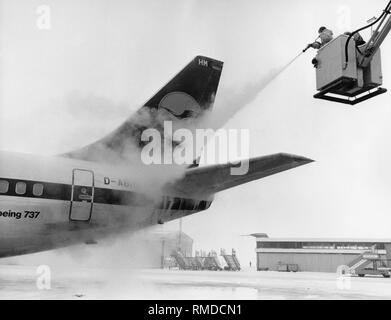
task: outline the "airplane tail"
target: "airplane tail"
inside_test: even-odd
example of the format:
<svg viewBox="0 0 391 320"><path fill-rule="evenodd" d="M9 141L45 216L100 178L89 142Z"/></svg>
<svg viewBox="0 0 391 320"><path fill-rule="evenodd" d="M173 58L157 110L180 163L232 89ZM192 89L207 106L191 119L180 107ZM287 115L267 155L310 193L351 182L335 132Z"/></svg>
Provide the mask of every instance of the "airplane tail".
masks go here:
<svg viewBox="0 0 391 320"><path fill-rule="evenodd" d="M147 142L141 141L141 136L144 130L152 128L156 129L162 132L164 121L171 121L174 129L185 128L193 129L197 124L196 120L200 118L206 110L211 109L214 103L217 90L223 66L223 62L202 56L197 56L152 97L135 114L125 121L122 125L107 136L100 140L78 150L67 153L62 155L72 158L95 161L103 161L102 152L107 153L107 150L121 158L126 158L125 153L129 152L130 148L134 152L134 147L141 149Z"/></svg>
<svg viewBox="0 0 391 320"><path fill-rule="evenodd" d="M219 82L223 66L223 62L201 56L197 56L183 69L150 99L145 103L144 107L156 109L163 109L170 113L177 119L196 118L204 111L208 109L213 105Z"/></svg>

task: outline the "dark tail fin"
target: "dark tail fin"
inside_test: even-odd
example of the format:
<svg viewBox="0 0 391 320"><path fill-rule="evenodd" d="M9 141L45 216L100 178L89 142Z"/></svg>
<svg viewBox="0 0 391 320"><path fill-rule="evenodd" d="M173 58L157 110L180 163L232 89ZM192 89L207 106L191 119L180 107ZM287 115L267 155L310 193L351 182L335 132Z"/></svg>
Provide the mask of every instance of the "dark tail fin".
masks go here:
<svg viewBox="0 0 391 320"><path fill-rule="evenodd" d="M199 116L203 111L209 108L213 105L219 82L223 66L222 62L209 58L201 56L197 56L156 94L145 103L145 107L158 109L163 108L179 119L195 117Z"/></svg>
<svg viewBox="0 0 391 320"><path fill-rule="evenodd" d="M150 128L162 130L164 120L171 120L175 129L184 128L194 129L195 120L201 116L204 112L212 107L214 102L223 66L223 62L202 56L197 56L151 98L132 116L113 132L104 138L81 149L63 155L73 158L87 160L100 161L113 157L104 157L104 152L109 152L121 158L127 158L125 154L131 149L134 153L134 147L139 148L144 146L145 142L141 141L141 135L144 130Z"/></svg>

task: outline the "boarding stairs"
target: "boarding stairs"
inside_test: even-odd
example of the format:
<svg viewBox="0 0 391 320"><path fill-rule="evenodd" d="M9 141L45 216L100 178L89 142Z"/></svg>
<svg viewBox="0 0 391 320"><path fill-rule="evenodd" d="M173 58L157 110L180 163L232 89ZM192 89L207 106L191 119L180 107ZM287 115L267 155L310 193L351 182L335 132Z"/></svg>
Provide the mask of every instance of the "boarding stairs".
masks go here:
<svg viewBox="0 0 391 320"><path fill-rule="evenodd" d="M230 255L226 254L225 251L226 250L221 249L221 257L222 255L227 265L227 270L235 271L239 271L241 269L240 264L236 256L235 250L232 250L232 254Z"/></svg>
<svg viewBox="0 0 391 320"><path fill-rule="evenodd" d="M241 268L239 261L237 258L236 254L234 254L233 253L232 258L238 270L242 269Z"/></svg>
<svg viewBox="0 0 391 320"><path fill-rule="evenodd" d="M185 257L185 260L188 267L188 269L193 270L199 270L201 269L198 265L195 257Z"/></svg>
<svg viewBox="0 0 391 320"><path fill-rule="evenodd" d="M184 270L188 270L192 269L192 266L188 259L179 251L176 251L174 250L171 255L176 261L176 262L178 265L179 269Z"/></svg>
<svg viewBox="0 0 391 320"><path fill-rule="evenodd" d="M217 271L218 270L222 270L222 268L216 252L212 251L205 257L203 257L203 263L204 269L209 270Z"/></svg>
<svg viewBox="0 0 391 320"><path fill-rule="evenodd" d="M199 256L195 256L194 259L197 266L197 269L200 270L204 269L204 263L203 258Z"/></svg>
<svg viewBox="0 0 391 320"><path fill-rule="evenodd" d="M370 264L371 262L371 260L363 259L359 259L359 261L358 261L350 267L350 272L353 274L355 274L357 270L364 268Z"/></svg>
<svg viewBox="0 0 391 320"><path fill-rule="evenodd" d="M349 269L350 274L359 274L359 271L365 269L368 265L373 264L380 260L380 255L376 252L378 251L372 250L374 251L368 251L361 254L356 258L351 261L348 265Z"/></svg>

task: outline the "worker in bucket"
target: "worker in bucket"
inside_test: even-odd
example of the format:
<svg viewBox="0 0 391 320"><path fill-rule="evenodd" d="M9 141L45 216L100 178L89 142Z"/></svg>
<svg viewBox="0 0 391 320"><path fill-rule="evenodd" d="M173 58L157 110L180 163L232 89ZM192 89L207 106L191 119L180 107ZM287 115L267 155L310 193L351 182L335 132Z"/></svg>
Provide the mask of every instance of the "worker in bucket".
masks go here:
<svg viewBox="0 0 391 320"><path fill-rule="evenodd" d="M319 49L323 46L330 42L333 38L333 32L325 27L323 26L319 28L318 33L319 35L317 39L312 43L308 44L306 48L302 51L304 52L308 50L310 48ZM313 58L311 62L316 69L318 65L318 63L317 58ZM316 40L320 38L320 42Z"/></svg>
<svg viewBox="0 0 391 320"><path fill-rule="evenodd" d="M320 42L318 41L308 44L307 48L310 48L319 49L323 46L329 42L333 39L333 32L325 27L323 26L319 28L318 33L319 34L318 38L320 38Z"/></svg>

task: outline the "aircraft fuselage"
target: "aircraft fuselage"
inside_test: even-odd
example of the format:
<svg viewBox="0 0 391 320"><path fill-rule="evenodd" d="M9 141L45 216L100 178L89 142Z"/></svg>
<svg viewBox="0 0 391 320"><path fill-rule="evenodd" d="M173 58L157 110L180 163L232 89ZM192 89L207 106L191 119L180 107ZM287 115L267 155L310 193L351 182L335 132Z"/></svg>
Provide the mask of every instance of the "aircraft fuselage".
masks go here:
<svg viewBox="0 0 391 320"><path fill-rule="evenodd" d="M77 160L60 157L48 157L4 152L0 152L0 257L10 256L46 250L79 243L94 241L103 237L164 222L207 209L211 203L211 199L193 199L148 192L147 184L143 184L140 179L140 168L127 167L125 175L123 169L93 162ZM132 176L139 177L132 180Z"/></svg>

